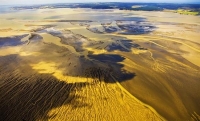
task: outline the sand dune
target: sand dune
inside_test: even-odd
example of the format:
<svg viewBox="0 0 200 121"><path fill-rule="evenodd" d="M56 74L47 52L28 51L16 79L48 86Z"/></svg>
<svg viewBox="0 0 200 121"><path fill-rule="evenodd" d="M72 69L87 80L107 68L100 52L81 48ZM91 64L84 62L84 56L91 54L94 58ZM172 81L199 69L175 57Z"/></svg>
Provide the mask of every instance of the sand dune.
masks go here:
<svg viewBox="0 0 200 121"><path fill-rule="evenodd" d="M42 51L37 51L38 55L34 54L20 55L9 55L0 57L1 66L1 87L0 85L1 93L1 118L5 120L80 120L96 120L100 119L105 120L135 120L139 119L144 120L164 120L155 110L138 100L130 94L117 82L117 83L110 77L108 81L112 82L110 83L102 81L106 79L105 74L100 70L99 74L95 71L97 67L84 72L85 78L79 71L80 77L64 73L63 66L69 70L78 74L78 70L84 70L83 67L77 65L74 71L74 66L69 66L78 63L75 58L72 63L61 56L62 53L51 55L48 54L48 50L44 51L44 49L50 47L49 51L55 52L56 48L62 50L62 46L47 44L42 45L41 41L35 43L31 43L23 48L23 52L30 51L30 46L35 46L31 44L37 44L37 48L42 49ZM71 64L64 65L65 61ZM58 67L60 63L62 63L62 67ZM99 66L101 68L105 69L105 67ZM47 58L55 58L50 60ZM10 63L6 65L6 67L4 63ZM73 58L71 55L70 58Z"/></svg>
<svg viewBox="0 0 200 121"><path fill-rule="evenodd" d="M5 120L66 120L114 120L112 121L121 120L129 121L136 120L200 120L200 107L199 103L200 97L199 83L200 77L200 45L199 41L198 21L200 20L198 16L185 19L181 22L185 16L177 15L174 13L159 14L160 18L156 19L157 12L150 12L156 16L149 16L149 12L137 11L133 12L116 10L108 11L80 9L38 9L25 11L16 11L15 14L11 13L0 14L0 23L6 23L0 27L0 119ZM11 15L14 19L9 19Z"/></svg>

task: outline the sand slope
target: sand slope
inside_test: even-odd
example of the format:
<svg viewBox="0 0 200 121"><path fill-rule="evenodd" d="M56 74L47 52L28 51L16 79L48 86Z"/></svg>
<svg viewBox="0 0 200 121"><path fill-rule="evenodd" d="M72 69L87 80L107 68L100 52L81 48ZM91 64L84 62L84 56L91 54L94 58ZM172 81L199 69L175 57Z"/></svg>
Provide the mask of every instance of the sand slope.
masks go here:
<svg viewBox="0 0 200 121"><path fill-rule="evenodd" d="M195 121L200 120L200 92L199 88L200 82L200 68L199 17L194 15L190 18L172 13L155 12L127 11L114 10L108 11L80 9L34 9L36 10L18 11L14 13L1 13L0 20L1 25L0 28L0 119L5 120L73 120L123 120L127 121L138 120L193 120Z"/></svg>

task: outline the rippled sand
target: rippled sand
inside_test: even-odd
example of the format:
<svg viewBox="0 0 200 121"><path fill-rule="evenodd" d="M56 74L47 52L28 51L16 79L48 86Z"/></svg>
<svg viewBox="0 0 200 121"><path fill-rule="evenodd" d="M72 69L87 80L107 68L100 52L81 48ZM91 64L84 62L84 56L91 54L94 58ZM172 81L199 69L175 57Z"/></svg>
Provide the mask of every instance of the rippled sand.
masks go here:
<svg viewBox="0 0 200 121"><path fill-rule="evenodd" d="M138 120L200 120L200 107L199 103L200 97L200 44L199 40L200 26L200 20L199 16L192 16L180 15L175 13L155 12L141 12L113 10L108 11L84 9L42 9L38 10L21 10L14 13L0 13L0 109L0 115L2 120L90 120L123 120L127 121Z"/></svg>

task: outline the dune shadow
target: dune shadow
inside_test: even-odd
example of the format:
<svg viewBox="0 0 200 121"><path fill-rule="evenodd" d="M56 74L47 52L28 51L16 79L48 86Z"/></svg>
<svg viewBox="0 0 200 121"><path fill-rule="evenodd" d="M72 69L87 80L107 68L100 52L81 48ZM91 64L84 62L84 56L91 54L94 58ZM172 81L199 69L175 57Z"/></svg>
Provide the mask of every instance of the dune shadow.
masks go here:
<svg viewBox="0 0 200 121"><path fill-rule="evenodd" d="M37 64L41 62L52 62L57 64L58 66L56 69L62 68L63 74L65 76L78 77L91 78L95 81L100 82L104 81L106 83L116 83L116 80L120 82L128 80L133 78L137 75L134 73L130 73L123 69L124 65L120 63L126 59L120 55L110 54L96 54L98 55L89 54L87 60L83 57L79 57L75 55L70 53L69 49L50 43L44 43L41 41L31 41L29 45L23 46L22 52L37 52L41 54L37 55L25 55L27 56L14 55L0 56L0 120L5 121L10 121L14 120L18 121L26 121L47 120L52 118L56 116L56 114L49 115L49 113L52 109L67 105L73 108L81 108L90 105L79 100L84 100L84 97L76 96L77 90L83 90L89 83L85 82L68 83L67 81L62 81L56 78L53 74L49 73L40 73L41 69L37 70L30 66L31 63ZM13 46L21 44L20 38L16 43L8 42L9 46ZM29 40L42 39L39 35L35 34ZM7 42L5 40L1 45L5 46ZM9 38L10 42L12 40Z"/></svg>
<svg viewBox="0 0 200 121"><path fill-rule="evenodd" d="M113 76L114 78L115 79L120 82L128 80L133 78L137 75L134 73L132 73L127 71L123 69L124 65L119 62L124 62L122 61L126 59L125 58L119 55L105 54L101 54L97 55L89 55L88 57L95 60L107 65L107 68L102 69L99 67L98 69L97 67L99 66L94 67L90 75L96 75L91 77L94 77L99 78L103 76L104 81L107 83L115 83L115 80L113 80ZM97 68L97 69L95 71L95 68ZM99 79L100 81L102 80L100 79ZM99 64L95 64L97 65L98 65Z"/></svg>
<svg viewBox="0 0 200 121"><path fill-rule="evenodd" d="M50 74L40 74L33 70L28 65L24 64L22 69L21 65L16 54L7 56L0 57L0 96L0 121L30 121L43 120L47 120L51 118L57 114L49 115L48 116L48 112L54 108L60 107L63 105L69 105L73 108L79 108L89 105L76 99L83 98L75 95L76 90L85 87L88 83L68 83L57 79ZM1 68L3 67L6 62L7 64L6 68Z"/></svg>

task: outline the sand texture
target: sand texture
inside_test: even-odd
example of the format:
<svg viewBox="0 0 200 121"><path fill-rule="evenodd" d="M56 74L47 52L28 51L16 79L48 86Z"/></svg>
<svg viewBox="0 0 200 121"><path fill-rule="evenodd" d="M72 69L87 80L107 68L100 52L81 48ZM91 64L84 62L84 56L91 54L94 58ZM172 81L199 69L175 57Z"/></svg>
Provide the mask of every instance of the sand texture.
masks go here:
<svg viewBox="0 0 200 121"><path fill-rule="evenodd" d="M186 16L168 12L156 12L109 10L71 9L58 8L60 9L51 9L17 10L13 12L0 13L0 120L5 121L34 121L38 120L67 121L132 121L136 120L140 121L175 120L183 120L196 121L200 120L200 46L200 16Z"/></svg>

